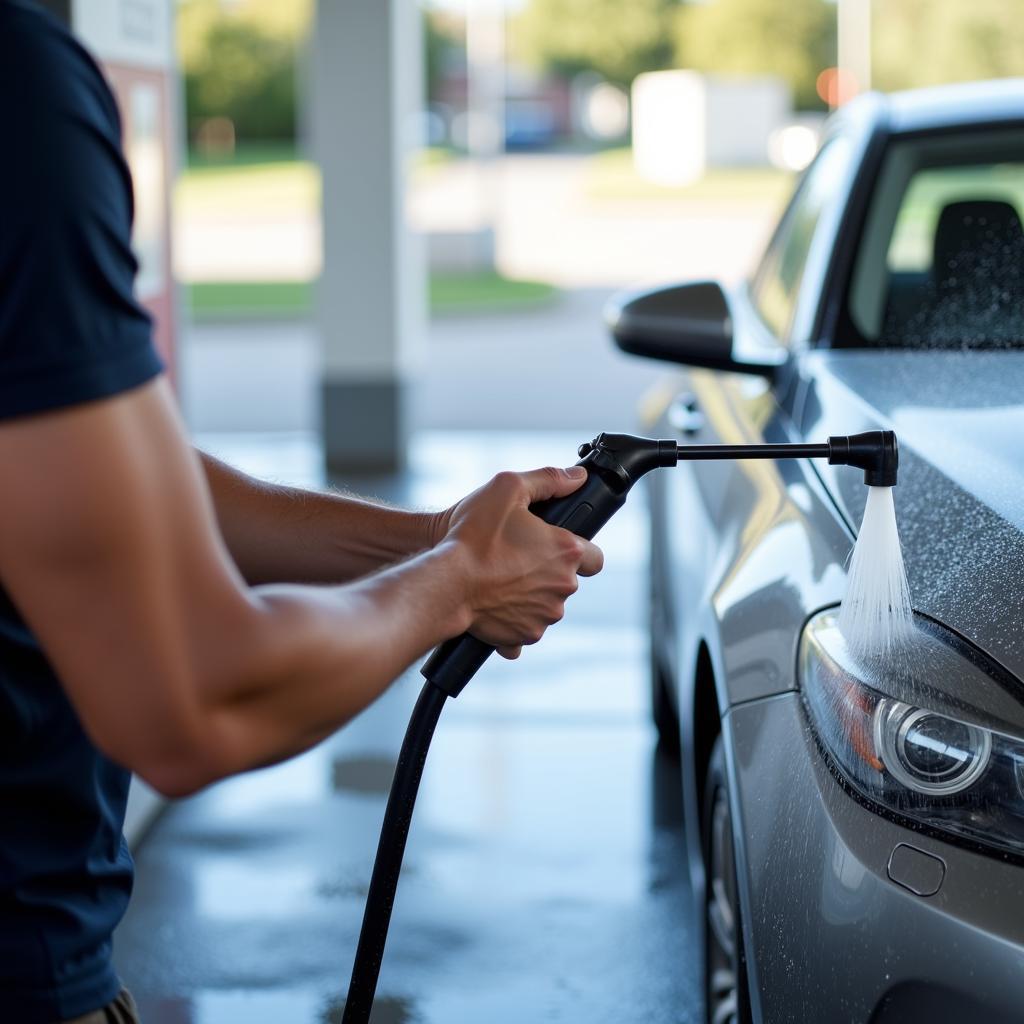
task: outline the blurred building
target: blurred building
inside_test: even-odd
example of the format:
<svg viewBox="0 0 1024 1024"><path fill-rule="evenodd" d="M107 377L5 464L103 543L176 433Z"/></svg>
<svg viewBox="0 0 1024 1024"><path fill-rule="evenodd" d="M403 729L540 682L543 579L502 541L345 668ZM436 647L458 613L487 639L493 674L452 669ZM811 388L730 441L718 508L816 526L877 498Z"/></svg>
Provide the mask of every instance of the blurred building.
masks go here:
<svg viewBox="0 0 1024 1024"><path fill-rule="evenodd" d="M131 168L135 195L134 247L140 268L136 284L136 294L154 318L156 344L168 365L173 368L177 319L175 292L171 269L170 185L178 159L177 90L174 69L173 0L46 0L45 6L72 27L77 36L100 61L117 98L123 126L124 149Z"/></svg>
<svg viewBox="0 0 1024 1024"><path fill-rule="evenodd" d="M792 94L785 80L771 76L718 76L683 70L642 73L633 83L633 142L636 170L646 179L664 186L682 186L697 180L711 167L763 166L769 164L769 139L789 122L793 111Z"/></svg>
<svg viewBox="0 0 1024 1024"><path fill-rule="evenodd" d="M510 65L506 68L504 98L504 148L511 149L544 147L572 136L574 127L572 90L569 82L561 78L539 74L525 67ZM470 103L470 83L467 69L464 65L447 67L437 86L437 102L431 108L444 119L445 133L441 140L466 149L468 135L467 125Z"/></svg>

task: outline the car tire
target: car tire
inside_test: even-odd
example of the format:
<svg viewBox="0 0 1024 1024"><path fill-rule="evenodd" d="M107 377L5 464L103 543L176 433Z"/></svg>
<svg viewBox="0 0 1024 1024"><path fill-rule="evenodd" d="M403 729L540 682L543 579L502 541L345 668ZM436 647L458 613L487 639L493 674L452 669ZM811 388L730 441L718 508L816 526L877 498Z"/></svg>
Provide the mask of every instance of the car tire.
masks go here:
<svg viewBox="0 0 1024 1024"><path fill-rule="evenodd" d="M678 759L680 755L680 725L677 710L670 694L667 681L656 654L652 650L650 670L650 693L652 717L657 733L659 750L674 759Z"/></svg>
<svg viewBox="0 0 1024 1024"><path fill-rule="evenodd" d="M668 678L658 648L658 638L662 633L658 611L658 597L653 582L648 607L649 620L648 625L649 682L652 719L657 733L659 750L674 760L680 757L680 724L677 709L669 689Z"/></svg>
<svg viewBox="0 0 1024 1024"><path fill-rule="evenodd" d="M704 926L705 930L705 986L707 1024L748 1024L751 1020L733 835L733 822L722 736L716 739L708 765L702 819L702 840L706 869Z"/></svg>

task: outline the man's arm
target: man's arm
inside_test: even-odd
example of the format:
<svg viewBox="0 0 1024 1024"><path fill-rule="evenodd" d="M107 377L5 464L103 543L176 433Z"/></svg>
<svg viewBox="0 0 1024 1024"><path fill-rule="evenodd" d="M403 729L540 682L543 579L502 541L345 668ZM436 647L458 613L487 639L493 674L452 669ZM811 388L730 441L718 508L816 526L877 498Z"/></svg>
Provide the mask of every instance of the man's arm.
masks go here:
<svg viewBox="0 0 1024 1024"><path fill-rule="evenodd" d="M338 583L352 580L432 548L443 534L441 515L400 510L336 493L321 493L266 483L249 476L204 453L199 453L221 533L237 566L249 583L281 582Z"/></svg>
<svg viewBox="0 0 1024 1024"><path fill-rule="evenodd" d="M598 572L601 553L592 545L540 521L527 510L533 500L571 492L581 483L562 470L502 475L456 507L446 537L435 549L362 581L342 587L246 586L224 547L199 462L185 440L166 382L159 380L118 397L0 423L0 578L49 656L88 733L102 750L167 794L182 795L229 774L276 761L308 748L359 712L414 660L445 638L469 629L488 642L509 646L538 640L547 625L561 617L564 599L576 588L576 573Z"/></svg>

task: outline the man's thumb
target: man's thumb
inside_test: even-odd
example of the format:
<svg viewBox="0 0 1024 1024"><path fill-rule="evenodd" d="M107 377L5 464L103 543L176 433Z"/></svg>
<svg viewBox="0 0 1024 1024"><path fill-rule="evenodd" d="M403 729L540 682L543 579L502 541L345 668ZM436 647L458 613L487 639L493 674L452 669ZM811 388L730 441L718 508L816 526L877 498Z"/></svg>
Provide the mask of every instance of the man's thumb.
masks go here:
<svg viewBox="0 0 1024 1024"><path fill-rule="evenodd" d="M527 490L529 503L550 498L563 497L577 490L587 478L587 471L583 467L575 466L567 469L547 467L522 474Z"/></svg>

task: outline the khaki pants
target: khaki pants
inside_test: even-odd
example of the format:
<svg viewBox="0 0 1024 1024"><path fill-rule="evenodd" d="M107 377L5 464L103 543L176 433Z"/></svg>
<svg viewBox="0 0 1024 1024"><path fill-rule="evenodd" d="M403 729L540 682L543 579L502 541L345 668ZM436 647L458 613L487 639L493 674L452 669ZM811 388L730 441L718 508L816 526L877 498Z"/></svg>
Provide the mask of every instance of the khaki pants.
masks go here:
<svg viewBox="0 0 1024 1024"><path fill-rule="evenodd" d="M104 1008L63 1023L66 1024L140 1024L137 1008L131 995L126 989L122 989L118 997Z"/></svg>

